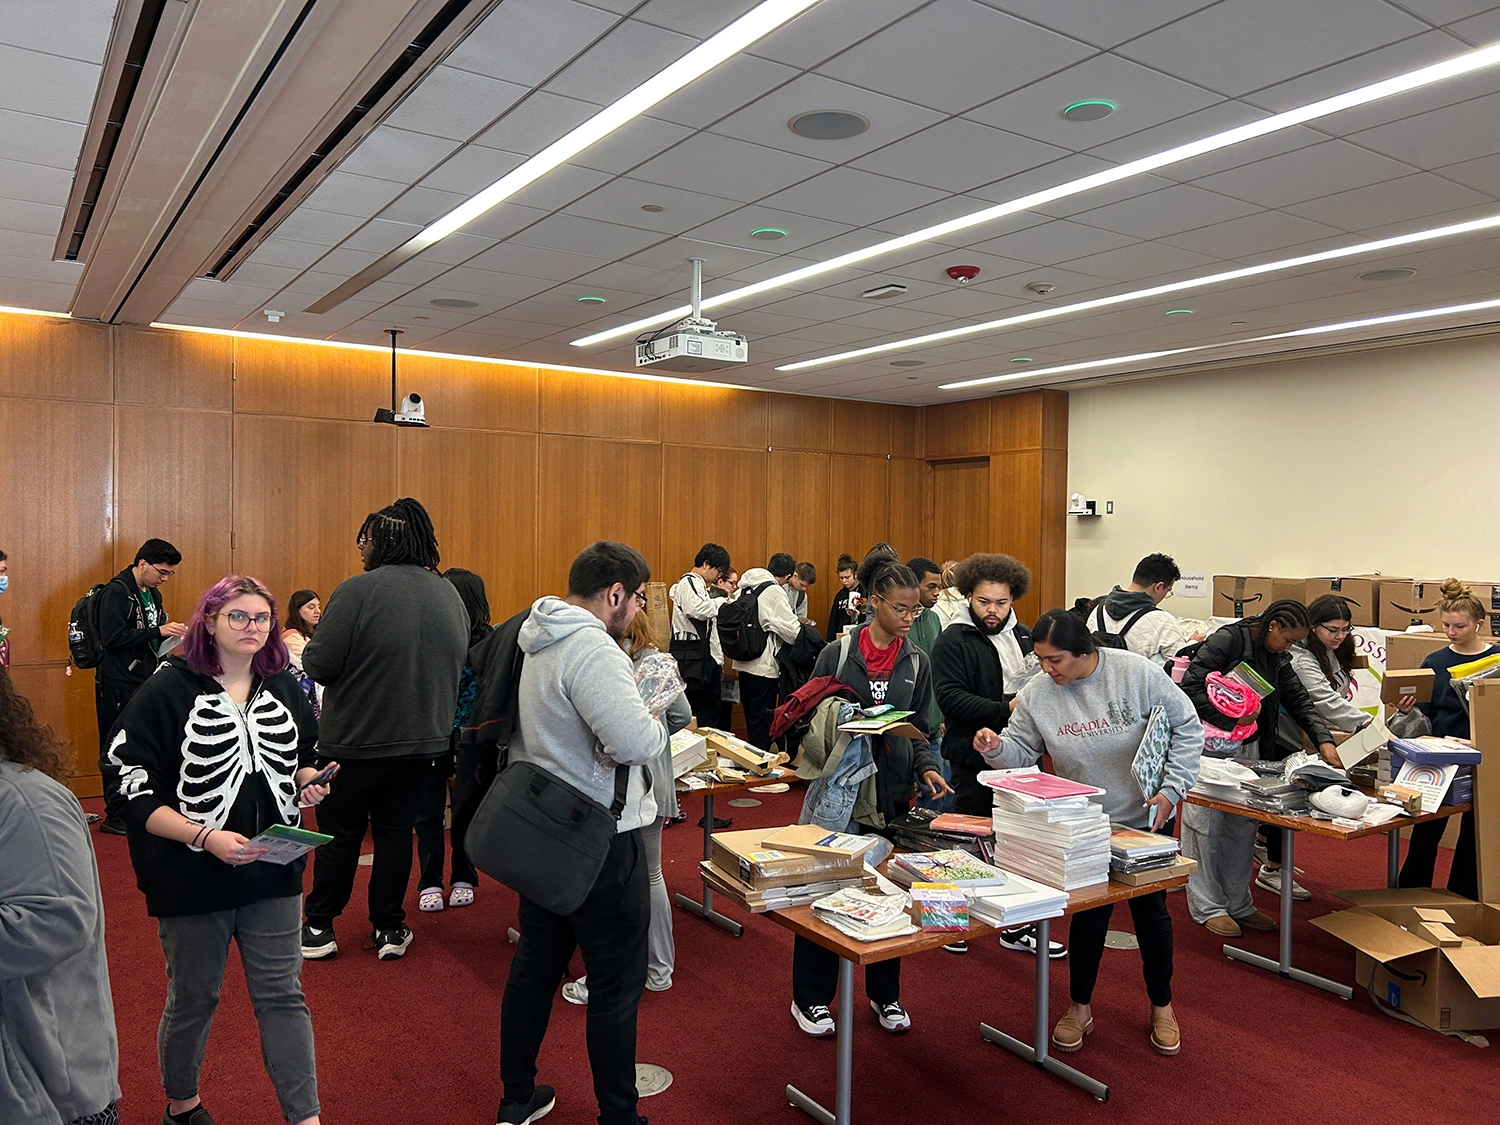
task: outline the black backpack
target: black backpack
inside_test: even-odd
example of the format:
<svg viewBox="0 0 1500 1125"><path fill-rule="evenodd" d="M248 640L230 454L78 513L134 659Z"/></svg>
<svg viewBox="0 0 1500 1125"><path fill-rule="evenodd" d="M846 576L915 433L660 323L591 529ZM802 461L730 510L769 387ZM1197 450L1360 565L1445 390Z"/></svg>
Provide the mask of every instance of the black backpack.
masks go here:
<svg viewBox="0 0 1500 1125"><path fill-rule="evenodd" d="M1110 632L1106 626L1107 617L1102 598L1093 604L1097 612L1098 628L1093 628L1090 619L1091 634L1097 645L1113 649L1127 650L1126 636L1133 626L1148 613L1153 612L1156 607L1148 607L1138 610L1127 619L1117 632ZM1095 616L1091 610L1087 617L1091 619Z"/></svg>
<svg viewBox="0 0 1500 1125"><path fill-rule="evenodd" d="M767 635L760 621L758 598L763 591L777 583L768 582L743 591L719 611L716 621L723 653L732 660L751 661L761 657L767 646Z"/></svg>
<svg viewBox="0 0 1500 1125"><path fill-rule="evenodd" d="M101 631L99 614L103 591L106 584L95 584L76 602L70 614L68 625L68 640L71 663L80 670L96 669L101 662L104 650L100 638Z"/></svg>

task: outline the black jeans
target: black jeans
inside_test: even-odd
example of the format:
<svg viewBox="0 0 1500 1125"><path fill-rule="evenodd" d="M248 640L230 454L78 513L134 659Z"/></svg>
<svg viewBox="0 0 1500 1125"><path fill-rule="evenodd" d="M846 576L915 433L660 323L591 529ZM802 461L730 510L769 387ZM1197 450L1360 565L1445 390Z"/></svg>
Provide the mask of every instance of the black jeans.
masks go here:
<svg viewBox="0 0 1500 1125"><path fill-rule="evenodd" d="M582 953L589 991L586 1021L587 1046L601 1125L635 1125L638 1116L635 1065L638 1009L648 970L649 874L640 830L615 835L598 878L582 906L570 916L557 915L522 896L518 905L519 942L510 967L501 1010L500 1067L505 1099L525 1102L534 1093L538 1054L547 1030L554 998L576 947Z"/></svg>
<svg viewBox="0 0 1500 1125"><path fill-rule="evenodd" d="M431 757L365 760L340 759L341 769L326 798L315 808L318 830L335 838L314 852L312 888L306 899L305 911L308 922L320 928L329 926L342 912L351 897L362 843L368 827L373 838L374 852L368 899L370 920L375 930L397 929L405 920L404 901L410 878L412 859L412 831L423 783L435 769Z"/></svg>
<svg viewBox="0 0 1500 1125"><path fill-rule="evenodd" d="M993 815L993 790L976 780L979 770L970 763L950 760L952 777L951 784L955 792L954 811L961 814L988 818Z"/></svg>
<svg viewBox="0 0 1500 1125"><path fill-rule="evenodd" d="M694 717L700 727L719 727L722 685L720 670L716 667L711 681L700 681L688 686L685 692Z"/></svg>
<svg viewBox="0 0 1500 1125"><path fill-rule="evenodd" d="M433 769L424 780L414 827L419 868L418 888L443 888L445 848L444 814L448 804L449 779L454 776L455 754L450 741L450 752L433 760ZM465 882L472 885L476 882L475 872L462 847L461 838L455 830L453 834L451 877L453 882ZM452 805L456 825L458 804L458 789L455 784Z"/></svg>
<svg viewBox="0 0 1500 1125"><path fill-rule="evenodd" d="M1171 1003L1171 981L1173 970L1173 945L1172 924L1166 901L1166 890L1128 900L1141 956L1148 997L1153 1005L1163 1007ZM1072 1002L1085 1005L1090 1003L1105 945L1105 941L1114 905L1110 904L1074 914L1070 924L1070 994Z"/></svg>
<svg viewBox="0 0 1500 1125"><path fill-rule="evenodd" d="M768 752L773 749L770 731L777 702L780 678L765 677L739 672L739 680L742 706L745 717L748 743Z"/></svg>
<svg viewBox="0 0 1500 1125"><path fill-rule="evenodd" d="M119 798L118 779L106 765L111 733L122 711L139 686L119 686L99 681L96 674L96 716L100 740L99 761L107 816L111 819L117 819L122 815L123 803Z"/></svg>
<svg viewBox="0 0 1500 1125"><path fill-rule="evenodd" d="M793 999L804 1008L816 1005L831 1006L837 991L839 959L838 955L799 935L794 940L792 975ZM865 970L865 989L867 997L878 1004L899 1001L901 962L898 958L869 964Z"/></svg>
<svg viewBox="0 0 1500 1125"><path fill-rule="evenodd" d="M1448 823L1448 818L1419 823L1411 829L1407 856L1400 870L1398 887L1432 887L1438 849ZM1478 900L1477 865L1474 812L1462 813L1447 888L1454 893L1470 899Z"/></svg>

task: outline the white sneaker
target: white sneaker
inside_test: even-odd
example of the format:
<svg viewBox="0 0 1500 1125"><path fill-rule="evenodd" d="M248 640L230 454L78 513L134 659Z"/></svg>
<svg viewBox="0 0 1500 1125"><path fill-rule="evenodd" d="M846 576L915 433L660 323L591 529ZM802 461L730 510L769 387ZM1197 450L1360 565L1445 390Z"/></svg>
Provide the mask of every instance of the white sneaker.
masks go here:
<svg viewBox="0 0 1500 1125"><path fill-rule="evenodd" d="M907 1031L911 1026L911 1019L899 1002L891 1002L884 1004L879 1004L872 1000L870 1004L872 1010L877 1014L881 1026L889 1032L897 1033Z"/></svg>
<svg viewBox="0 0 1500 1125"><path fill-rule="evenodd" d="M586 1006L590 1000L586 981L586 977L581 977L574 981L566 982L562 987L562 996L569 1003L582 1006Z"/></svg>
<svg viewBox="0 0 1500 1125"><path fill-rule="evenodd" d="M803 1009L794 999L791 1005L791 1013L799 1028L808 1035L814 1037L828 1037L835 1033L835 1023L830 1009L823 1005L813 1005Z"/></svg>
<svg viewBox="0 0 1500 1125"><path fill-rule="evenodd" d="M1282 889L1282 869L1262 864L1255 880L1256 885L1279 896ZM1310 891L1298 884L1293 876L1292 887L1292 898L1297 901L1310 901L1312 896Z"/></svg>

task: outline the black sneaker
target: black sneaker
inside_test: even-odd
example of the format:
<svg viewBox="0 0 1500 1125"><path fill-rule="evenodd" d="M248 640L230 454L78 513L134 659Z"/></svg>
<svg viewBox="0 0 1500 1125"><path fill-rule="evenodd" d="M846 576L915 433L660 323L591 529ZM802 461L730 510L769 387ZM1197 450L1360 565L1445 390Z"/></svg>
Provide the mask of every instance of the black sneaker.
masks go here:
<svg viewBox="0 0 1500 1125"><path fill-rule="evenodd" d="M337 947L332 926L319 928L304 922L301 933L301 950L304 960L316 960L329 958L337 954Z"/></svg>
<svg viewBox="0 0 1500 1125"><path fill-rule="evenodd" d="M1001 931L999 939L1000 945L1004 948L1019 952L1035 955L1037 951L1037 929L1033 924L1014 929ZM1048 957L1053 960L1064 959L1067 955L1065 944L1049 940Z"/></svg>
<svg viewBox="0 0 1500 1125"><path fill-rule="evenodd" d="M555 1106L555 1092L552 1087L545 1085L537 1085L530 1099L524 1103L507 1100L501 1102L496 1118L497 1125L526 1125L539 1120L549 1114Z"/></svg>
<svg viewBox="0 0 1500 1125"><path fill-rule="evenodd" d="M872 1010L876 1013L883 1028L889 1032L896 1033L904 1032L910 1029L911 1023L909 1016L899 1002L889 1002L881 1005L871 999L870 1004Z"/></svg>
<svg viewBox="0 0 1500 1125"><path fill-rule="evenodd" d="M727 818L715 817L713 821L713 830L720 830L729 828L733 823L733 818ZM698 824L700 828L704 827L705 818L700 817Z"/></svg>
<svg viewBox="0 0 1500 1125"><path fill-rule="evenodd" d="M127 826L123 818L116 816L107 816L98 828L101 833L122 836L127 835Z"/></svg>
<svg viewBox="0 0 1500 1125"><path fill-rule="evenodd" d="M947 944L942 947L944 951L954 954L962 955L968 953L968 945L966 940L959 940Z"/></svg>
<svg viewBox="0 0 1500 1125"><path fill-rule="evenodd" d="M804 1007L793 1000L791 1007L791 1013L799 1028L809 1036L822 1038L835 1034L835 1023L830 1009L824 1005L813 1005Z"/></svg>
<svg viewBox="0 0 1500 1125"><path fill-rule="evenodd" d="M161 1125L216 1125L215 1121L201 1103L182 1115L172 1115L169 1109L164 1111Z"/></svg>
<svg viewBox="0 0 1500 1125"><path fill-rule="evenodd" d="M412 940L413 934L409 927L403 924L396 928L376 931L371 935L378 959L383 961L397 959L403 956Z"/></svg>

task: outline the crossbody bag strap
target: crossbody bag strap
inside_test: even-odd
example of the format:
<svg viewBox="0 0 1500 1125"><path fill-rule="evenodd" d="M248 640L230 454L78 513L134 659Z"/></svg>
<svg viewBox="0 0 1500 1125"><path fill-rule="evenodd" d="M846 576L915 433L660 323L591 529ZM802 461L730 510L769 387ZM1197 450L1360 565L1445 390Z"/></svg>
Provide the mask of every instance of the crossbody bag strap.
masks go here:
<svg viewBox="0 0 1500 1125"><path fill-rule="evenodd" d="M625 765L617 765L615 772L615 788L614 797L610 810L611 814L617 822L620 817L626 802L630 767ZM652 787L650 771L642 767L646 792L650 792Z"/></svg>

